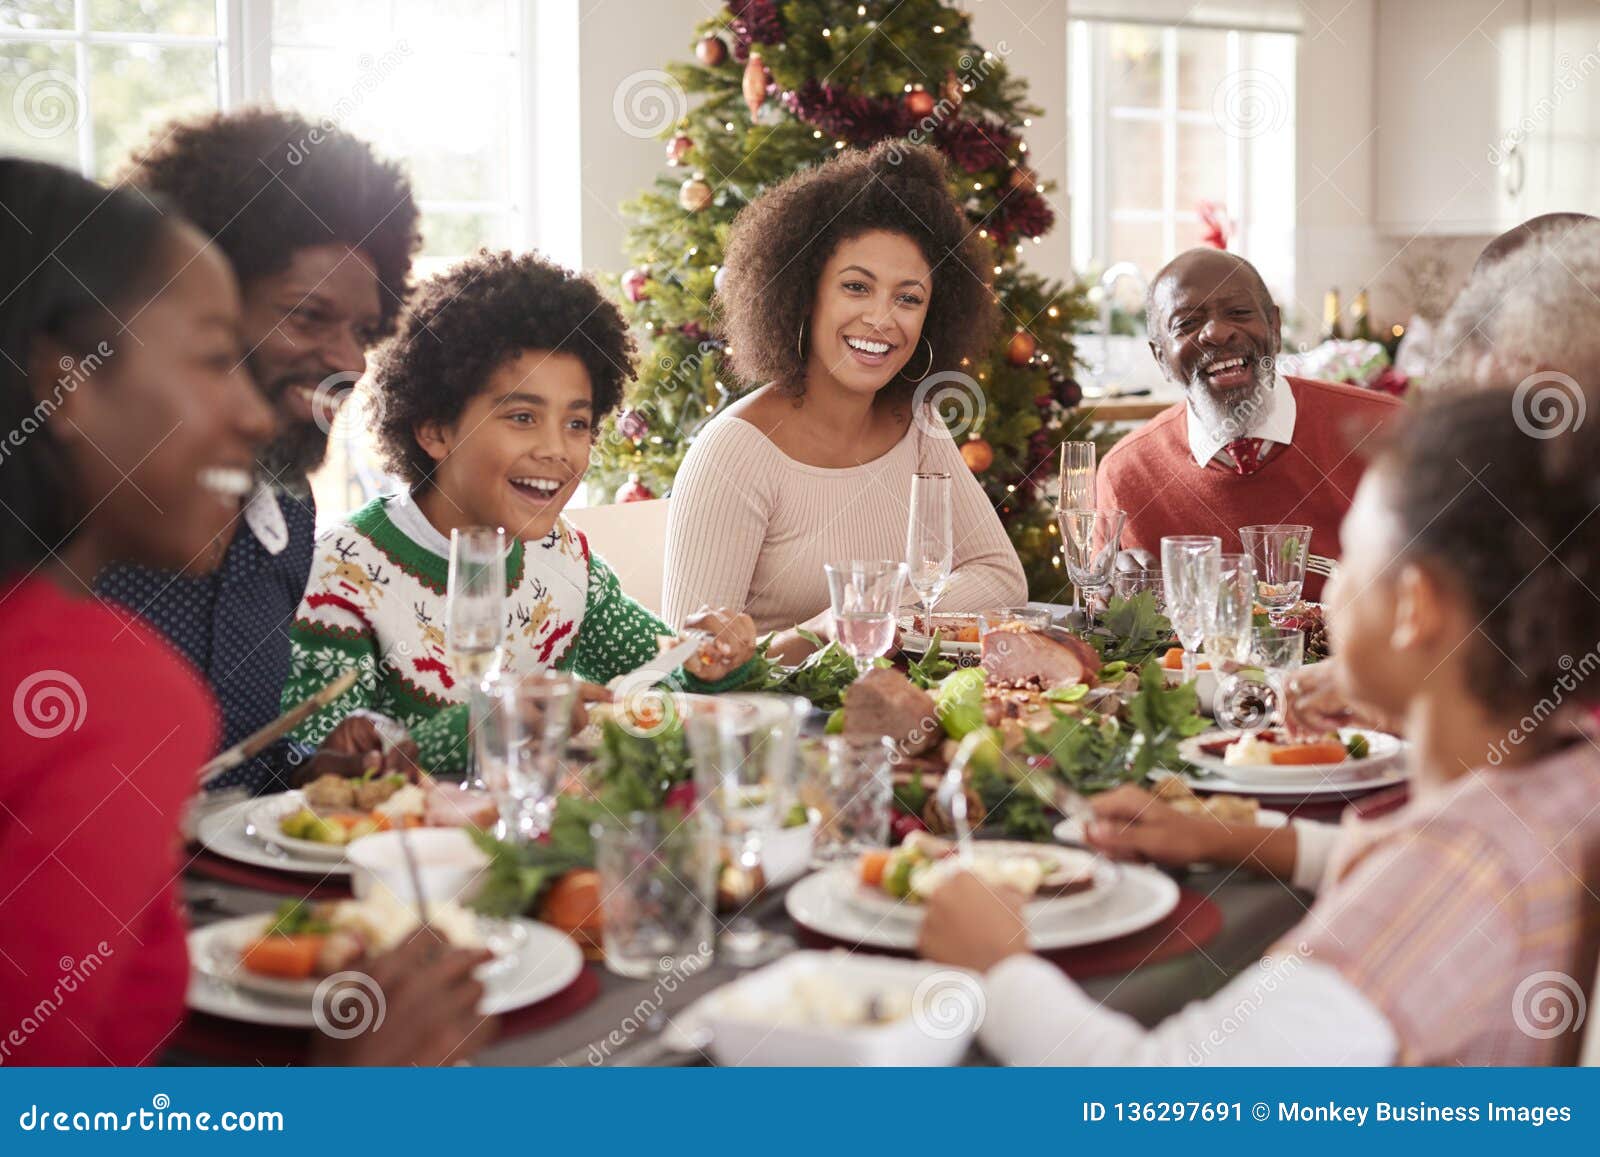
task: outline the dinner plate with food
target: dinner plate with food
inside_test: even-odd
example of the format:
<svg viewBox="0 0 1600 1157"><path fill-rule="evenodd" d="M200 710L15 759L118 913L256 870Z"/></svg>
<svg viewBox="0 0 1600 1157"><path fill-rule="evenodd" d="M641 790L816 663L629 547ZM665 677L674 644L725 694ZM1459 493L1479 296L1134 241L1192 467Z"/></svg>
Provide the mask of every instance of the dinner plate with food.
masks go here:
<svg viewBox="0 0 1600 1157"><path fill-rule="evenodd" d="M980 634L977 614L937 612L931 615L923 611L911 611L898 616L901 649L909 653L921 654L927 651L934 633L939 634L941 655L976 655L980 653Z"/></svg>
<svg viewBox="0 0 1600 1157"><path fill-rule="evenodd" d="M251 799L213 811L198 820L195 830L195 840L201 847L218 856L252 866L293 873L309 874L324 877L350 875L351 867L343 858L343 848L338 859L324 857L306 858L264 838L248 817L261 800Z"/></svg>
<svg viewBox="0 0 1600 1157"><path fill-rule="evenodd" d="M1262 786L1295 786L1304 791L1327 787L1344 787L1381 778L1401 759L1406 745L1398 738L1376 730L1349 728L1319 736L1294 736L1281 729L1270 728L1252 733L1214 731L1191 737L1179 744L1180 755L1192 765L1242 784Z"/></svg>
<svg viewBox="0 0 1600 1157"><path fill-rule="evenodd" d="M275 913L224 920L189 933L190 980L188 1006L200 1012L253 1023L293 1027L316 1027L318 1015L337 1018L341 999L339 983L367 984L366 1001L376 999L365 971L372 958L402 943L418 925L415 911L382 888L364 899L313 904L301 901L287 901ZM487 949L493 956L475 973L486 988L481 1010L486 1016L531 1004L562 990L582 972L582 953L570 938L553 928L528 919L501 920L480 916L451 901L429 904L429 925L456 947Z"/></svg>

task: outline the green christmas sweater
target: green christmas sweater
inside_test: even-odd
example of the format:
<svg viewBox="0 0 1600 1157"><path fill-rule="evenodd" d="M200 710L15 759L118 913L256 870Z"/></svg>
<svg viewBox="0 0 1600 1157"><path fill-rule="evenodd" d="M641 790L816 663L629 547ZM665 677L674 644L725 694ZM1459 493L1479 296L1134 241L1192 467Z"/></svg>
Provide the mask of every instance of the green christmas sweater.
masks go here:
<svg viewBox="0 0 1600 1157"><path fill-rule="evenodd" d="M467 683L451 670L445 635L448 559L416 540L389 516L390 496L384 496L318 535L308 586L292 627L292 666L282 699L287 710L353 667L359 674L353 689L305 722L294 735L316 745L350 712L364 707L403 722L419 746L419 765L434 774L447 775L467 766ZM676 632L621 590L616 574L590 550L584 536L563 519L538 543L513 542L508 559L508 612L501 671L513 675L554 667L600 685L640 665L658 653L658 637ZM706 684L680 671L684 687L711 692L740 681L743 668L718 684Z"/></svg>

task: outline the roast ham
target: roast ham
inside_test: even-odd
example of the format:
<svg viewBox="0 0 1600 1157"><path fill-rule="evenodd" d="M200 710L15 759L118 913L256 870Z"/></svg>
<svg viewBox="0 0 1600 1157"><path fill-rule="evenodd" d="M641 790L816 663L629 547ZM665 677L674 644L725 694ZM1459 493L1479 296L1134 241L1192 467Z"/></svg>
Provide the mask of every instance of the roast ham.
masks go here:
<svg viewBox="0 0 1600 1157"><path fill-rule="evenodd" d="M985 635L981 644L981 664L992 685L1024 686L1033 683L1045 688L1084 683L1093 685L1100 663L1098 654L1092 646L1071 632L1056 628L1039 629L1022 627L1018 629L1000 628Z"/></svg>

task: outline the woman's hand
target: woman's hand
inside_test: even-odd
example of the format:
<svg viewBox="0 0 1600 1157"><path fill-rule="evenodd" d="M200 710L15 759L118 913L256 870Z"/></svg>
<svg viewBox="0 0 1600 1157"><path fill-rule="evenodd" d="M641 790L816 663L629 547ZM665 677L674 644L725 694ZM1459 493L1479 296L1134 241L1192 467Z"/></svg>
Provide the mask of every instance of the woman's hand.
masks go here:
<svg viewBox="0 0 1600 1157"><path fill-rule="evenodd" d="M684 664L684 669L698 679L710 683L723 679L743 665L754 655L757 644L756 630L752 618L747 614L734 612L726 608L703 608L685 621L684 629L703 631L711 636L711 641Z"/></svg>
<svg viewBox="0 0 1600 1157"><path fill-rule="evenodd" d="M992 888L965 871L947 880L928 898L918 940L919 954L928 959L983 973L1009 957L1030 952L1021 894L1008 888Z"/></svg>
<svg viewBox="0 0 1600 1157"><path fill-rule="evenodd" d="M369 774L403 774L410 780L417 776L418 747L398 722L373 711L362 709L351 713L328 734L311 759L297 769L292 777L295 785L308 783L324 775L356 778Z"/></svg>
<svg viewBox="0 0 1600 1157"><path fill-rule="evenodd" d="M798 665L817 650L818 646L802 635L802 631L815 635L823 641L824 645L833 638L832 609L825 609L817 615L791 629L776 633L766 653L770 659L787 666Z"/></svg>
<svg viewBox="0 0 1600 1157"><path fill-rule="evenodd" d="M345 1066L444 1066L469 1058L493 1038L496 1021L477 1012L485 987L471 972L491 957L487 951L458 949L442 942L435 931L422 926L398 947L374 959L367 968L368 980L357 982L371 996L376 993L372 1027L348 1039L319 1038L312 1051L312 1063Z"/></svg>

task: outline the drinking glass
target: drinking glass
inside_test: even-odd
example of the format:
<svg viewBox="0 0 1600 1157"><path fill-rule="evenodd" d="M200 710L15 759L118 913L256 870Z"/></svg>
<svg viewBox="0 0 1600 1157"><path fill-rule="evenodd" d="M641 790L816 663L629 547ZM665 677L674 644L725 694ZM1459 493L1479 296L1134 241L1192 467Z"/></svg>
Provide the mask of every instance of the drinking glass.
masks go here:
<svg viewBox="0 0 1600 1157"><path fill-rule="evenodd" d="M1219 556L1219 579L1216 614L1204 642L1205 653L1219 675L1234 666L1248 662L1251 654L1254 604L1256 592L1256 580L1251 556L1247 554L1224 553Z"/></svg>
<svg viewBox="0 0 1600 1157"><path fill-rule="evenodd" d="M1165 598L1162 570L1153 568L1117 571L1113 580L1113 589L1116 596L1123 599L1128 599L1139 593L1148 591L1155 595L1157 610L1164 610Z"/></svg>
<svg viewBox="0 0 1600 1157"><path fill-rule="evenodd" d="M1262 669L1273 700L1269 714L1276 723L1283 724L1286 702L1285 679L1303 664L1304 634L1299 628L1270 627L1256 629L1253 634L1252 651L1253 659Z"/></svg>
<svg viewBox="0 0 1600 1157"><path fill-rule="evenodd" d="M1126 513L1121 510L1067 509L1059 513L1067 569L1074 585L1084 593L1085 623L1087 628L1093 628L1093 611L1089 598L1110 586L1120 545L1120 535L1125 525Z"/></svg>
<svg viewBox="0 0 1600 1157"><path fill-rule="evenodd" d="M498 805L505 837L523 842L539 838L548 832L566 769L564 759L579 682L569 674L548 669L518 678L506 676L484 682L473 702L472 730L479 771Z"/></svg>
<svg viewBox="0 0 1600 1157"><path fill-rule="evenodd" d="M935 607L949 583L953 569L953 529L951 497L952 477L946 473L915 473L912 477L910 515L907 533L906 560L910 585L917 594L928 619L928 634L932 633Z"/></svg>
<svg viewBox="0 0 1600 1157"><path fill-rule="evenodd" d="M1220 578L1221 542L1216 536L1168 536L1161 539L1162 570L1167 615L1183 647L1182 678L1186 683L1196 678L1196 654L1215 618Z"/></svg>
<svg viewBox="0 0 1600 1157"><path fill-rule="evenodd" d="M694 768L697 810L704 810L720 829L725 863L721 892L743 906L766 886L761 859L764 841L780 830L794 800L798 738L810 705L802 698L765 694L726 694L679 707ZM765 932L748 916L738 915L728 925L721 943L736 962L755 963L793 945L789 938Z"/></svg>
<svg viewBox="0 0 1600 1157"><path fill-rule="evenodd" d="M888 560L853 560L824 565L829 585L835 636L841 646L855 661L858 673L866 673L874 659L887 653L893 644L897 616L907 575L907 565L903 562Z"/></svg>
<svg viewBox="0 0 1600 1157"><path fill-rule="evenodd" d="M892 764L896 751L894 742L886 736L828 736L802 744L799 799L816 823L812 860L821 863L854 861L862 852L887 847L892 814Z"/></svg>
<svg viewBox="0 0 1600 1157"><path fill-rule="evenodd" d="M1252 556L1256 573L1258 601L1267 608L1270 620L1278 626L1286 610L1301 598L1312 531L1310 525L1288 524L1259 524L1240 528L1239 532L1244 551Z"/></svg>
<svg viewBox="0 0 1600 1157"><path fill-rule="evenodd" d="M1096 505L1096 444L1091 441L1067 441L1062 443L1062 449L1058 497L1058 512L1093 509ZM1074 585L1073 608L1075 612L1080 609L1080 593Z"/></svg>
<svg viewBox="0 0 1600 1157"><path fill-rule="evenodd" d="M715 883L720 861L715 825L695 814L682 819L637 811L618 822L593 825L601 901L602 940L606 966L617 975L637 979L698 970L710 961L714 950L713 917Z"/></svg>
<svg viewBox="0 0 1600 1157"><path fill-rule="evenodd" d="M447 587L446 642L453 671L470 685L477 685L497 669L501 658L506 620L507 580L507 552L502 528L473 527L452 530Z"/></svg>

